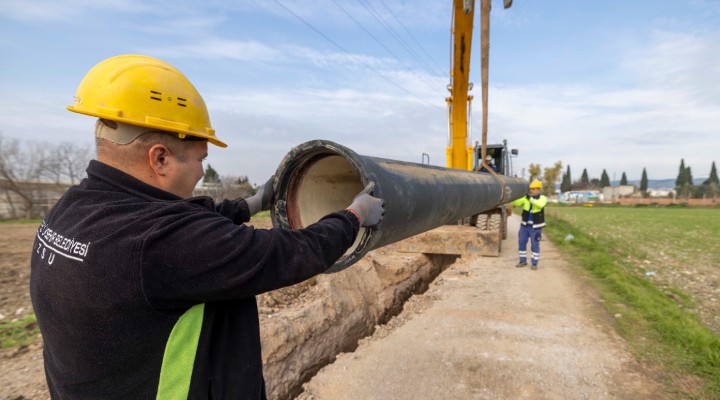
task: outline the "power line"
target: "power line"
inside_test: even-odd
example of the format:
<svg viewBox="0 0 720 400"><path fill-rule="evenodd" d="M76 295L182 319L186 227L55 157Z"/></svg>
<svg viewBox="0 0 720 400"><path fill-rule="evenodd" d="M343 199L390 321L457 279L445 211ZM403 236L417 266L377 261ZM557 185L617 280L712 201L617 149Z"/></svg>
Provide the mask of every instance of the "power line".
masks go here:
<svg viewBox="0 0 720 400"><path fill-rule="evenodd" d="M332 0L340 9L368 34L372 38L389 53L399 62L400 62L399 58L395 55L393 51L386 46L375 36L367 29L350 13L341 5L336 0Z"/></svg>
<svg viewBox="0 0 720 400"><path fill-rule="evenodd" d="M427 71L431 75L436 74L430 70L414 51L407 43L397 32L391 25L387 23L373 7L365 0L358 0L370 13L373 17L400 45L405 51Z"/></svg>
<svg viewBox="0 0 720 400"><path fill-rule="evenodd" d="M429 53L407 28L392 10L387 5L383 0L380 0L381 3L385 8L405 31L408 35L418 46L425 54L429 60L433 63L438 72L444 70L435 62L433 58ZM445 72L436 73L439 75L444 75Z"/></svg>
<svg viewBox="0 0 720 400"><path fill-rule="evenodd" d="M332 0L337 6L341 10L350 18L365 32L376 42L382 47L401 64L405 66L410 72L413 69L406 63L400 60L398 56L389 48L366 28L363 24L359 21L350 13L336 0ZM430 82L421 75L418 77L426 84L431 88L435 88L438 86L431 82Z"/></svg>
<svg viewBox="0 0 720 400"><path fill-rule="evenodd" d="M437 107L437 105L429 103L424 100L400 85L377 70L370 65L364 62L358 57L347 50L304 19L290 9L279 0L274 0L277 4L283 8L297 19L314 31L326 40L343 52L355 58L358 62L384 79L394 86L417 99L421 102L434 107Z"/></svg>

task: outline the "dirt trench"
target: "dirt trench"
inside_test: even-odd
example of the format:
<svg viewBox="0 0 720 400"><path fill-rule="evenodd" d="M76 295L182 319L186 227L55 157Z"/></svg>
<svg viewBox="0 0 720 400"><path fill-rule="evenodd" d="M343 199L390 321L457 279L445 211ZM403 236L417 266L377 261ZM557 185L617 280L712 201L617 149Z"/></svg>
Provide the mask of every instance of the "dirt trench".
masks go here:
<svg viewBox="0 0 720 400"><path fill-rule="evenodd" d="M261 295L259 299L264 369L269 399L292 399L302 391L302 385L315 375L317 371L334 360L338 354L354 350L362 338L372 335L378 326L387 322L401 311L406 300L413 295L424 292L437 275L455 260L456 256L426 255L415 253L398 253L388 249L380 249L369 253L356 264L341 272L319 276L293 287Z"/></svg>

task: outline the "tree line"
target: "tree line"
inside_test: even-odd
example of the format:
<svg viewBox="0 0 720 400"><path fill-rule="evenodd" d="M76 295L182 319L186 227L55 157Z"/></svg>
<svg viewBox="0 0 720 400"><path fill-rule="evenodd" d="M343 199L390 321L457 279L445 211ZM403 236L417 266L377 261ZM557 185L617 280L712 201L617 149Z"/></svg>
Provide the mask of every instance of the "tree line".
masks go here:
<svg viewBox="0 0 720 400"><path fill-rule="evenodd" d="M43 142L23 141L5 137L0 132L0 219L39 218L46 212L69 187L78 183L86 176L86 169L90 160L95 156L94 148L91 143L63 142ZM220 176L212 166L208 165L206 169L203 183L194 194L210 196L216 201L248 197L256 192L257 188L249 183L247 176Z"/></svg>
<svg viewBox="0 0 720 400"><path fill-rule="evenodd" d="M589 178L587 169L583 169L582 175L579 180L573 181L569 165L568 164L566 171L562 176L560 184L560 191L565 192L576 190L600 190L605 187L611 186L610 178L605 169L603 170L600 178ZM643 179L641 179L641 187L644 181L644 190L647 190L647 183L648 183L646 170L643 167ZM628 185L627 175L624 171L621 176L620 185Z"/></svg>
<svg viewBox="0 0 720 400"><path fill-rule="evenodd" d="M86 176L85 170L92 155L92 147L88 144L80 144L73 142L45 143L39 142L21 142L16 139L6 138L0 133L0 178L13 182L41 181L46 182L76 184Z"/></svg>
<svg viewBox="0 0 720 400"><path fill-rule="evenodd" d="M560 176L563 166L561 161L556 161L552 167L543 168L538 164L531 163L528 169L530 181L537 179L542 181L545 193L551 195L556 194L555 185L559 180L561 193L576 190L601 190L605 187L611 186L610 178L604 168L600 178L590 178L587 169L583 169L581 176L578 180L573 181L569 164ZM720 183L715 163L713 160L708 179L699 185L695 185L690 166L685 165L684 159L681 159L678 175L675 184L675 196L687 198L700 198L720 195ZM646 168L643 168L642 174L638 189L643 196L648 196L648 176ZM629 185L626 173L622 172L619 186Z"/></svg>
<svg viewBox="0 0 720 400"><path fill-rule="evenodd" d="M708 178L699 185L694 184L691 167L685 165L684 159L681 159L677 179L676 177L675 185L676 195L679 197L690 198L702 198L720 195L720 181L718 177L715 161L712 162L711 170Z"/></svg>

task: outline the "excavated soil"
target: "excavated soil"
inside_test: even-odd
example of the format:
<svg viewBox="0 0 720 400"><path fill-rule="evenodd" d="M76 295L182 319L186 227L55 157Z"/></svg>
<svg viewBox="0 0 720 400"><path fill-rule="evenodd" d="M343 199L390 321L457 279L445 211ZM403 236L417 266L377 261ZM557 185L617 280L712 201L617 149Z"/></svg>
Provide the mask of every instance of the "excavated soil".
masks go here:
<svg viewBox="0 0 720 400"><path fill-rule="evenodd" d="M537 271L513 268L515 257L516 228L512 226L500 257L454 259L450 257L395 252L392 245L372 252L351 268L335 274L322 275L292 287L259 296L264 362L269 398L273 399L513 399L671 399L662 383L663 372L637 363L629 354L625 344L614 333L612 316L607 315L590 289L580 281L549 242L543 242L543 267ZM28 293L29 257L36 225L4 224L0 226L0 322L16 320L33 313ZM0 350L0 399L48 399L42 364L42 345L39 336L36 342L26 347ZM256 227L269 227L268 219L252 222ZM702 384L688 380L688 391Z"/></svg>

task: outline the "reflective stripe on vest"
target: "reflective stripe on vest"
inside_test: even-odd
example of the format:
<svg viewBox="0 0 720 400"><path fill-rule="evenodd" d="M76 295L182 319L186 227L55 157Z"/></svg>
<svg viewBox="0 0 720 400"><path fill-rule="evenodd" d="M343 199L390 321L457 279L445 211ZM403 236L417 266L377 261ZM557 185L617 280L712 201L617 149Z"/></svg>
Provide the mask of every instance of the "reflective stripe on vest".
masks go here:
<svg viewBox="0 0 720 400"><path fill-rule="evenodd" d="M163 359L157 393L157 399L187 399L189 391L196 353L204 316L204 304L198 304L186 311L179 319L173 328L167 342Z"/></svg>

